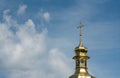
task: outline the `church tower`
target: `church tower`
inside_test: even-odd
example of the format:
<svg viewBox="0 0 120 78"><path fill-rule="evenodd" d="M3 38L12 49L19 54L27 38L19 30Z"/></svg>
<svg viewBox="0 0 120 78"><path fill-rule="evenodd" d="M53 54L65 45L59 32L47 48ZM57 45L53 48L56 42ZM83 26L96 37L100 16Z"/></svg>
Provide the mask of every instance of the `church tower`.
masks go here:
<svg viewBox="0 0 120 78"><path fill-rule="evenodd" d="M88 49L88 48L83 45L82 40L82 29L83 25L81 22L79 27L78 27L80 30L80 41L79 45L75 48L75 56L73 58L75 61L76 62L75 73L71 76L68 78L95 78L95 77L89 74L87 70L88 69L87 66L87 61L90 57L87 55Z"/></svg>

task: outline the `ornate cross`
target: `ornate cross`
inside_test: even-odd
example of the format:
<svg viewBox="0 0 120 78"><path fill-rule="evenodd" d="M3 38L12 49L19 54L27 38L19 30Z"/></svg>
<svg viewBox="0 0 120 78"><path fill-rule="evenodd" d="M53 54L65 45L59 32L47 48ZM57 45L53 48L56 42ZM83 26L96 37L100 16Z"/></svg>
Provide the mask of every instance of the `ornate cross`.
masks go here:
<svg viewBox="0 0 120 78"><path fill-rule="evenodd" d="M84 26L81 21L80 24L77 28L81 29L80 30L80 36L82 36L82 27Z"/></svg>

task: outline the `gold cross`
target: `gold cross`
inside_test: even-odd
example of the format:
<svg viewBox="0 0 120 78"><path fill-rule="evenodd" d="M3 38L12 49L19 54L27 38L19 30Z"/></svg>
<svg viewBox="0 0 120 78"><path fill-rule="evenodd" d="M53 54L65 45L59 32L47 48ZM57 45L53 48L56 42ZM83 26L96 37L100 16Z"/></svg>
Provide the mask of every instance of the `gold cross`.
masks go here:
<svg viewBox="0 0 120 78"><path fill-rule="evenodd" d="M84 26L81 21L80 24L77 28L81 29L80 30L80 36L82 36L82 27Z"/></svg>

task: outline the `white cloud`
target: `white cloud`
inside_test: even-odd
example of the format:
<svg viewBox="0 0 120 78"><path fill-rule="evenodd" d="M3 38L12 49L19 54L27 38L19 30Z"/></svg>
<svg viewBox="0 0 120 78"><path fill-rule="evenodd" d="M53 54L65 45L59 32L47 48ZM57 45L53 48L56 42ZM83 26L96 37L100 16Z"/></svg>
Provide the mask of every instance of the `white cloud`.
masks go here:
<svg viewBox="0 0 120 78"><path fill-rule="evenodd" d="M50 13L48 12L44 12L42 8L36 15L36 18L41 19L47 22L49 22L51 19Z"/></svg>
<svg viewBox="0 0 120 78"><path fill-rule="evenodd" d="M55 48L54 50L53 48L50 52L49 56L50 58L48 59L52 62L50 62L51 68L55 71L53 71L56 75L56 72L59 73L59 77L62 78L67 78L67 76L68 78L67 73L71 73L72 72L68 64L65 64L69 62L68 61L64 54L63 53L62 54L60 50ZM57 77L58 76L54 77L57 78ZM64 62L65 62L65 63L64 64Z"/></svg>
<svg viewBox="0 0 120 78"><path fill-rule="evenodd" d="M4 10L3 13L3 17L5 21L9 23L11 19L11 16L7 14L11 11L8 9L6 10Z"/></svg>
<svg viewBox="0 0 120 78"><path fill-rule="evenodd" d="M51 48L49 51L47 48L49 44L47 42L47 29L44 29L41 33L39 32L35 29L35 25L32 19L28 19L24 24L18 24L17 21L13 20L12 17L13 16L8 15L9 10L5 10L7 11L4 11L4 19L5 21L0 23L0 56L1 64L0 68L4 69L2 70L0 70L1 71L5 70L4 71L4 73L7 77L8 78L57 78L63 78L67 77L68 74L71 73L71 70L69 66L69 62L68 62L66 57L63 52L62 52L57 48L58 49ZM10 30L13 24L15 26L17 30L15 31ZM9 25L8 23L9 21Z"/></svg>
<svg viewBox="0 0 120 78"><path fill-rule="evenodd" d="M25 13L27 6L27 5L22 4L21 6L20 4L18 11L17 10L17 15L21 15Z"/></svg>
<svg viewBox="0 0 120 78"><path fill-rule="evenodd" d="M50 13L49 12L45 12L44 14L43 12L43 18L47 21L49 22L50 20Z"/></svg>

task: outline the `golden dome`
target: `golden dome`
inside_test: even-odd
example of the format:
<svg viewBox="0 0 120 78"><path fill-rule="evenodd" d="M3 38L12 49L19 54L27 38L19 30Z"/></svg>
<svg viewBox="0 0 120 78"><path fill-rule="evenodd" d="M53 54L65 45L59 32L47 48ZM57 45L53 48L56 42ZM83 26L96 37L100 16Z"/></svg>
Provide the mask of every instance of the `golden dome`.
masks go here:
<svg viewBox="0 0 120 78"><path fill-rule="evenodd" d="M90 58L87 54L88 48L83 45L82 40L82 34L81 30L83 26L81 22L79 27L80 29L80 41L79 45L75 48L75 56L73 58L75 61L76 65L75 69L75 73L71 76L68 78L95 78L95 77L89 74L87 70L88 69L87 66L87 60Z"/></svg>
<svg viewBox="0 0 120 78"><path fill-rule="evenodd" d="M88 48L82 45L80 45L75 48L75 52L87 52L88 50Z"/></svg>

